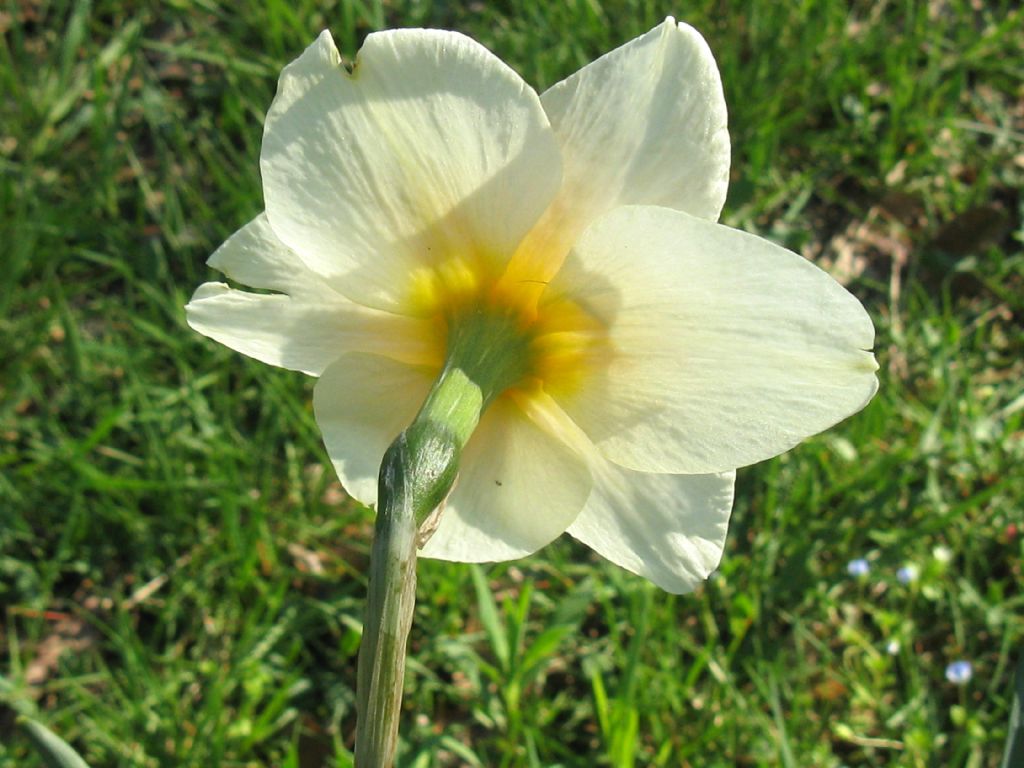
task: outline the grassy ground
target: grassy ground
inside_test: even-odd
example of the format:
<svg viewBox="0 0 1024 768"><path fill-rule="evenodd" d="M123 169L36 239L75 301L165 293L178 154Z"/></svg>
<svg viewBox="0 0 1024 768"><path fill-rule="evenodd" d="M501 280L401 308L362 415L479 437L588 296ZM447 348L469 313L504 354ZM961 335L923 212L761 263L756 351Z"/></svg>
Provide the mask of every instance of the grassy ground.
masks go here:
<svg viewBox="0 0 1024 768"><path fill-rule="evenodd" d="M205 277L209 251L262 207L257 165L261 125L281 67L327 26L348 55L374 27L424 25L461 29L483 41L540 89L673 13L702 29L720 61L731 113L735 171L725 221L765 234L828 265L865 301L877 323L882 390L865 412L777 460L742 471L729 543L720 573L697 594L674 598L595 558L567 537L525 561L481 569L424 560L407 686L403 766L997 766L1005 735L1012 670L1024 644L1024 478L1022 179L1024 175L1024 15L1010 2L662 2L654 0L504 0L492 3L309 1L40 2L8 0L0 12L0 670L13 687L4 700L29 708L98 766L348 765L354 724L353 691L371 516L345 499L329 469L310 410L311 380L244 359L188 330L181 305ZM38 766L9 713L0 712L0 765ZM958 658L973 663L974 678L962 687L946 682L944 668ZM866 557L871 573L851 578L846 563ZM907 563L921 572L909 585L895 575Z"/></svg>

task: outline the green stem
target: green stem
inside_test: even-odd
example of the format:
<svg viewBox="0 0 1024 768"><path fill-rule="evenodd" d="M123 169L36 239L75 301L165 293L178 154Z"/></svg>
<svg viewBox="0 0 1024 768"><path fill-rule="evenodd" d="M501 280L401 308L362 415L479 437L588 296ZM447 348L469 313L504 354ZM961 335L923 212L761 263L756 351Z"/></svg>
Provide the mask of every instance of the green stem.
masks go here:
<svg viewBox="0 0 1024 768"><path fill-rule="evenodd" d="M382 495L377 515L371 557L371 573L366 616L358 661L356 759L356 768L379 768L393 763L397 740L407 640L414 606L416 579L416 522L409 496L401 492ZM382 466L380 485L382 491L385 484Z"/></svg>
<svg viewBox="0 0 1024 768"><path fill-rule="evenodd" d="M482 392L459 368L446 367L411 426L400 434L386 452L381 464L375 536L371 552L368 604L358 662L357 699L356 768L386 768L393 765L397 742L407 640L411 624L415 598L417 546L421 528L429 538L431 516L443 503L455 480L461 450L478 422L483 404Z"/></svg>
<svg viewBox="0 0 1024 768"><path fill-rule="evenodd" d="M462 451L489 402L523 376L528 367L528 340L513 317L476 310L450 319L446 364L412 424L396 438L383 457L380 471L375 537L371 552L369 594L357 675L357 697L356 768L391 768L397 745L406 650L415 598L417 548L423 544L436 526L441 506L454 484Z"/></svg>

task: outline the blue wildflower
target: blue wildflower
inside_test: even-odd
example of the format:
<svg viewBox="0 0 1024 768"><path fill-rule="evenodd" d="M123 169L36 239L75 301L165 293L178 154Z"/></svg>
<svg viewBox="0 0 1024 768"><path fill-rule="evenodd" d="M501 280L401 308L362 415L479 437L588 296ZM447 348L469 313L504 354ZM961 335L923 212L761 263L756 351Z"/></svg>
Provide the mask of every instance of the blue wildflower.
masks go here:
<svg viewBox="0 0 1024 768"><path fill-rule="evenodd" d="M917 566L912 564L908 564L900 568L897 572L896 576L898 581L902 584L907 585L917 580L919 574L919 570Z"/></svg>
<svg viewBox="0 0 1024 768"><path fill-rule="evenodd" d="M964 660L957 660L948 665L945 672L946 679L951 683L958 685L964 685L971 679L973 672L972 664L968 661Z"/></svg>
<svg viewBox="0 0 1024 768"><path fill-rule="evenodd" d="M847 571L850 576L857 577L862 577L867 575L870 571L870 565L866 559L862 558L857 558L849 562L847 566Z"/></svg>

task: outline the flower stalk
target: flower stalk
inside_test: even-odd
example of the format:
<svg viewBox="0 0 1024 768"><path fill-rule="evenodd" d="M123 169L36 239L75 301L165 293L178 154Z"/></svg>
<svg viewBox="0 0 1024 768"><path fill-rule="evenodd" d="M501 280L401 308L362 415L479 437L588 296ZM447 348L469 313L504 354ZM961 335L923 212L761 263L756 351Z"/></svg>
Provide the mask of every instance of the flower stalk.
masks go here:
<svg viewBox="0 0 1024 768"><path fill-rule="evenodd" d="M362 642L358 659L356 761L357 768L392 765L395 753L404 674L406 647L414 607L416 579L416 539L417 525L409 479L402 471L402 458L408 449L404 431L387 454L397 458L382 465L380 479L380 500L372 548L368 597Z"/></svg>
<svg viewBox="0 0 1024 768"><path fill-rule="evenodd" d="M457 435L428 416L446 400L451 411L472 421L473 402L480 402L468 380L441 377L419 418L392 443L382 461L379 477L379 500L371 555L367 609L358 661L357 699L356 768L381 768L393 764L397 741L407 642L415 601L417 546L420 528L441 505L456 477L460 447Z"/></svg>
<svg viewBox="0 0 1024 768"><path fill-rule="evenodd" d="M407 639L411 626L415 600L417 550L432 533L445 500L456 480L460 456L487 405L520 372L518 341L507 323L478 315L454 327L449 336L448 360L412 424L397 437L383 456L378 481L378 507L370 565L368 600L357 674L356 768L380 768L393 765L397 744Z"/></svg>

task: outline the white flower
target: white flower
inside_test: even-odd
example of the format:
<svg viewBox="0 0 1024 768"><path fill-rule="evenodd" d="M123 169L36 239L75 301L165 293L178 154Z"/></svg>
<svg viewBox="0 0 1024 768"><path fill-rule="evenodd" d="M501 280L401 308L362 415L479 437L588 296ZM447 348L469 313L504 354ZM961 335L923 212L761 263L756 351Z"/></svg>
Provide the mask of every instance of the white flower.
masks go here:
<svg viewBox="0 0 1024 768"><path fill-rule="evenodd" d="M730 151L720 77L708 46L693 28L670 19L538 96L520 77L480 45L456 32L401 29L369 35L349 73L326 31L284 71L265 125L261 162L266 210L228 240L209 262L237 282L276 293L248 293L210 282L200 287L186 309L192 328L261 361L319 376L313 403L329 454L346 490L365 505L376 503L378 465L388 444L414 417L444 361L448 332L471 317L503 317L522 333L523 375L489 406L463 453L459 480L423 555L459 561L496 561L528 555L566 531L608 558L674 592L689 591L719 563L733 498L734 469L776 455L863 407L876 390L872 323L857 300L810 262L767 241L715 224L725 199Z"/></svg>

